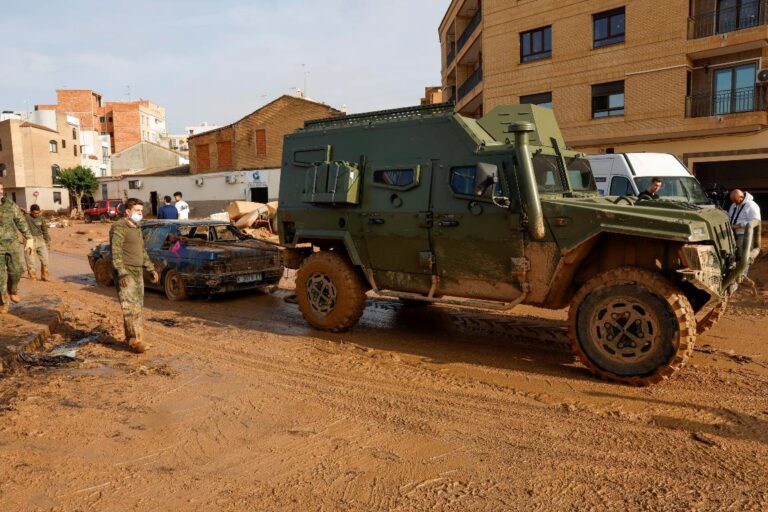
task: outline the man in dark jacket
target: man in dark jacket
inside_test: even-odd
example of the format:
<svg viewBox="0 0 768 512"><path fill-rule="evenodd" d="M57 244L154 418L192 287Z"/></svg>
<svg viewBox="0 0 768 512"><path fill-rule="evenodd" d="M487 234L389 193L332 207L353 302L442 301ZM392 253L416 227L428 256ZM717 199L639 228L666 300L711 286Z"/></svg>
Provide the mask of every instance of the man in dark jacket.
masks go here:
<svg viewBox="0 0 768 512"><path fill-rule="evenodd" d="M164 198L164 205L159 209L157 217L159 219L171 219L173 220L178 219L178 211L176 207L171 204L171 197L166 195Z"/></svg>
<svg viewBox="0 0 768 512"><path fill-rule="evenodd" d="M658 192L661 188L663 184L663 180L658 177L653 177L651 182L647 189L639 194L638 200L659 200Z"/></svg>
<svg viewBox="0 0 768 512"><path fill-rule="evenodd" d="M114 224L110 231L110 241L113 266L115 270L115 281L124 321L124 328L126 341L130 349L137 353L143 353L150 347L143 339L144 270L150 273L150 282L155 283L159 282L159 276L145 249L142 232L139 226L143 217L143 203L140 199L130 198L125 203L125 216Z"/></svg>

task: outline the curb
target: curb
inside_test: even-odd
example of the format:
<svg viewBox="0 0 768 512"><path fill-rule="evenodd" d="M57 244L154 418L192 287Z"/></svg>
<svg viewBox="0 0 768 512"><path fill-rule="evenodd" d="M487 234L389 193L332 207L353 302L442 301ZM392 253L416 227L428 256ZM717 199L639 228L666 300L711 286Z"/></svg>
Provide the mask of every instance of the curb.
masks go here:
<svg viewBox="0 0 768 512"><path fill-rule="evenodd" d="M30 352L40 350L51 336L59 327L64 317L65 307L59 298L32 296L19 305L12 306L11 313L3 316L3 324L0 330L0 373L4 373L19 365L17 355L21 352Z"/></svg>

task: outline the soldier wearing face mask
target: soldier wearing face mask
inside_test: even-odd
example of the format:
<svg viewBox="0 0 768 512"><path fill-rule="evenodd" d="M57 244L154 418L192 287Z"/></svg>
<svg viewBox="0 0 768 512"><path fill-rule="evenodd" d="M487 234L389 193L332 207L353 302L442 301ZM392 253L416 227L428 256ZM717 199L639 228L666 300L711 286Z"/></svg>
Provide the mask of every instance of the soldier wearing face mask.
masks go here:
<svg viewBox="0 0 768 512"><path fill-rule="evenodd" d="M126 342L131 350L137 353L144 353L149 347L143 336L143 314L144 290L143 270L149 273L151 282L156 284L159 280L159 276L145 249L142 233L139 226L143 217L143 203L140 199L130 198L125 203L125 216L114 224L110 231L110 238L112 261L115 273L114 278L123 315Z"/></svg>

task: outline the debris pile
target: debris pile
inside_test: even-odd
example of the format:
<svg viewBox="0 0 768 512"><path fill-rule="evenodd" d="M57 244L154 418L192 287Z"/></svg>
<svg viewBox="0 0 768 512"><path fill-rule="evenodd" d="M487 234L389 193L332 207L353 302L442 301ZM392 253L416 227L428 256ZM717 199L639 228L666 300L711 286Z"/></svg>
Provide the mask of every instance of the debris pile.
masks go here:
<svg viewBox="0 0 768 512"><path fill-rule="evenodd" d="M224 213L235 226L253 237L263 239L269 239L277 236L277 223L276 219L278 202L265 203L267 204L244 201L233 201L226 209Z"/></svg>

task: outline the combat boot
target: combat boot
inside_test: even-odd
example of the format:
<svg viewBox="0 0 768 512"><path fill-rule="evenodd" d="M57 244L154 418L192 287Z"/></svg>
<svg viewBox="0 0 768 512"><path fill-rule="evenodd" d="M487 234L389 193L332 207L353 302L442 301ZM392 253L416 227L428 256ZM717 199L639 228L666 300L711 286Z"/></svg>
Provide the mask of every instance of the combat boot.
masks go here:
<svg viewBox="0 0 768 512"><path fill-rule="evenodd" d="M10 309L9 306L9 304L5 303L4 304L0 304L0 314L8 314Z"/></svg>
<svg viewBox="0 0 768 512"><path fill-rule="evenodd" d="M128 341L128 345L131 351L135 353L143 353L147 351L150 347L150 345L142 341L135 338L130 338Z"/></svg>
<svg viewBox="0 0 768 512"><path fill-rule="evenodd" d="M36 281L37 279L37 275L35 270L30 268L28 272L29 279L33 281Z"/></svg>
<svg viewBox="0 0 768 512"><path fill-rule="evenodd" d="M21 298L18 294L14 293L10 294L9 293L10 300L15 303L19 303L21 302Z"/></svg>
<svg viewBox="0 0 768 512"><path fill-rule="evenodd" d="M48 266L43 266L41 270L41 280L46 282L50 281L49 270Z"/></svg>

